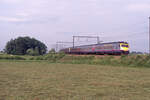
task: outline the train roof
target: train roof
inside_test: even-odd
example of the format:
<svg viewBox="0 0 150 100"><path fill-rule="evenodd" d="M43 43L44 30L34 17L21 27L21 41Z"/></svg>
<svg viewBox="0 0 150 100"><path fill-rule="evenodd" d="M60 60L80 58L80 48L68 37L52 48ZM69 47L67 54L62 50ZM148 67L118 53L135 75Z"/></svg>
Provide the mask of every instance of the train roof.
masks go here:
<svg viewBox="0 0 150 100"><path fill-rule="evenodd" d="M128 42L120 41L116 42L110 42L97 44L84 45L79 46L75 46L74 48L82 47L87 46L99 45L106 44L110 44L123 43L127 43L128 45ZM73 47L68 47L68 48L72 48ZM67 49L67 48L63 48L66 49Z"/></svg>
<svg viewBox="0 0 150 100"><path fill-rule="evenodd" d="M110 42L97 44L93 44L87 45L75 46L76 47L89 46L95 45L106 44L113 44L120 43L124 43L128 44L128 42L120 41L116 42Z"/></svg>

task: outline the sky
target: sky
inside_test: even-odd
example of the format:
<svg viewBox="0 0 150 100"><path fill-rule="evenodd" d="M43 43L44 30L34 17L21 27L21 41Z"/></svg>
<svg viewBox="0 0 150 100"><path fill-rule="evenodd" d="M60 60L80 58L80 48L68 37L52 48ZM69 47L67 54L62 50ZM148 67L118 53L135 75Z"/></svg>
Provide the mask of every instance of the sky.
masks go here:
<svg viewBox="0 0 150 100"><path fill-rule="evenodd" d="M0 0L0 36L1 34L0 41L0 50L4 49L7 42L11 39L16 38L20 36L28 36L33 37L41 41L46 44L49 49L53 47L56 42L61 41L68 42L72 41L72 36L99 36L101 41L105 42L120 41L125 41L129 42L131 51L135 51L148 52L148 37L150 9L150 0ZM76 42L80 42L77 39Z"/></svg>

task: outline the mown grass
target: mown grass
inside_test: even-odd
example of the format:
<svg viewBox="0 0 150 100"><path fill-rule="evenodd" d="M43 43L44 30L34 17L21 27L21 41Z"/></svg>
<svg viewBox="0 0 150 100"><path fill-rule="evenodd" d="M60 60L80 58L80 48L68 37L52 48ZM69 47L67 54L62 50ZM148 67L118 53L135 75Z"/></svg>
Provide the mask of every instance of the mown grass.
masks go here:
<svg viewBox="0 0 150 100"><path fill-rule="evenodd" d="M97 65L75 64L57 64L46 62L26 62L22 61L20 62L8 61L4 61L6 62L1 61L0 64L0 100L150 100L150 68L139 68L121 67L117 67Z"/></svg>

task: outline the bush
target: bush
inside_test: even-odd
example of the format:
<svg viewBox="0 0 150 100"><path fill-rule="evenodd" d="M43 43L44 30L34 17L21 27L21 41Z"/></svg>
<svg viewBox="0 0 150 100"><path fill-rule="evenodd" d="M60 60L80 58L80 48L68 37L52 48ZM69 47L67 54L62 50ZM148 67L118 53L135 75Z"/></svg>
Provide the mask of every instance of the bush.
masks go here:
<svg viewBox="0 0 150 100"><path fill-rule="evenodd" d="M41 56L39 56L34 59L36 60L43 60L45 59Z"/></svg>
<svg viewBox="0 0 150 100"><path fill-rule="evenodd" d="M1 55L0 58L2 60L27 60L24 58L19 56L7 55Z"/></svg>
<svg viewBox="0 0 150 100"><path fill-rule="evenodd" d="M32 58L29 58L29 60L34 60L34 57L30 57Z"/></svg>

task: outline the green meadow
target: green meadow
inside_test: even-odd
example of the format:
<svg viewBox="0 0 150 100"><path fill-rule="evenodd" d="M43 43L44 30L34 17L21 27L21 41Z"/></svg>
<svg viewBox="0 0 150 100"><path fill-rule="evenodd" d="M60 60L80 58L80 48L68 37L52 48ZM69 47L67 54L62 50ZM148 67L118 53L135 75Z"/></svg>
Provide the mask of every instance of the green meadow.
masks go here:
<svg viewBox="0 0 150 100"><path fill-rule="evenodd" d="M146 67L135 67L115 66L106 65L76 64L55 63L47 61L36 61L16 60L1 60L0 63L0 100L150 100L150 69Z"/></svg>

